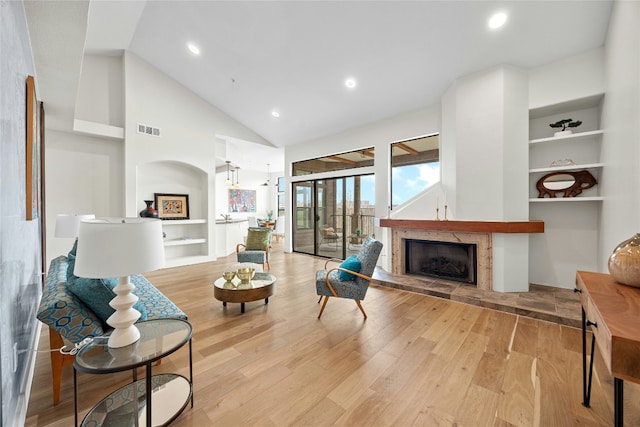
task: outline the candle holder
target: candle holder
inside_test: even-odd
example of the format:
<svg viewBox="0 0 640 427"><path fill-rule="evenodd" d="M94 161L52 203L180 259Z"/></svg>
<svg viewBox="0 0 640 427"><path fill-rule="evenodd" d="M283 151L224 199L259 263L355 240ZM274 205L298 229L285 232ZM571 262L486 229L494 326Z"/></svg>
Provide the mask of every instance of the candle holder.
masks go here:
<svg viewBox="0 0 640 427"><path fill-rule="evenodd" d="M438 221L440 220L439 215L439 208L436 208L436 220Z"/></svg>
<svg viewBox="0 0 640 427"><path fill-rule="evenodd" d="M447 213L448 205L444 205L444 220L447 221L448 219L447 217Z"/></svg>

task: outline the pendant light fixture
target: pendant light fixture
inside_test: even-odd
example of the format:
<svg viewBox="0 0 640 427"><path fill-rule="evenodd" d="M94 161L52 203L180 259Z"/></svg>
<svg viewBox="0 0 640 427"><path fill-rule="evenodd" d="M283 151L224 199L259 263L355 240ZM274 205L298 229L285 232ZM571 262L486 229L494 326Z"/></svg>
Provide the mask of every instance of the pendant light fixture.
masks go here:
<svg viewBox="0 0 640 427"><path fill-rule="evenodd" d="M232 188L237 189L241 188L240 187L239 180L239 171L240 167L238 166L236 166L236 183L232 185Z"/></svg>
<svg viewBox="0 0 640 427"><path fill-rule="evenodd" d="M267 178L266 182L263 183L262 186L268 186L270 183L270 164L267 164Z"/></svg>
<svg viewBox="0 0 640 427"><path fill-rule="evenodd" d="M230 161L227 160L226 162L227 166L227 178L225 182L226 187L227 186L231 186L232 185L232 181L230 178Z"/></svg>

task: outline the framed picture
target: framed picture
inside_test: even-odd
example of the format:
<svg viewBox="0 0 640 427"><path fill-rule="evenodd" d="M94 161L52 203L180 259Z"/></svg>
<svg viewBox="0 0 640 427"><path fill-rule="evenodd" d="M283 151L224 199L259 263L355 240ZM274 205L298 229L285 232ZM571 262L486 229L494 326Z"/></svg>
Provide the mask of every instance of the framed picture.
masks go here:
<svg viewBox="0 0 640 427"><path fill-rule="evenodd" d="M256 213L256 190L250 190L230 189L228 196L228 206L229 212L243 212Z"/></svg>
<svg viewBox="0 0 640 427"><path fill-rule="evenodd" d="M39 216L41 190L40 175L40 115L40 107L36 97L34 76L28 76L26 83L26 151L26 220L30 221L38 218Z"/></svg>
<svg viewBox="0 0 640 427"><path fill-rule="evenodd" d="M158 218L165 220L178 220L189 219L189 196L186 194L176 194L154 193L155 206L158 212Z"/></svg>

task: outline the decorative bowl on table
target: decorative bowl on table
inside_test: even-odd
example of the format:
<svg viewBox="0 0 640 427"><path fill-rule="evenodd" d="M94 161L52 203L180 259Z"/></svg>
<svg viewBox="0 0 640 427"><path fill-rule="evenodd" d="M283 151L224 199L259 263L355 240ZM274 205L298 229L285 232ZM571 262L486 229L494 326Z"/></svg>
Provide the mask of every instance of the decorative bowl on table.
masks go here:
<svg viewBox="0 0 640 427"><path fill-rule="evenodd" d="M241 283L246 284L250 283L250 281L253 277L255 273L255 269L254 268L244 267L246 268L241 268L236 271L236 275L241 281Z"/></svg>
<svg viewBox="0 0 640 427"><path fill-rule="evenodd" d="M226 271L228 272L223 272L222 276L227 282L231 282L231 280L235 277L236 273L237 272L230 271Z"/></svg>

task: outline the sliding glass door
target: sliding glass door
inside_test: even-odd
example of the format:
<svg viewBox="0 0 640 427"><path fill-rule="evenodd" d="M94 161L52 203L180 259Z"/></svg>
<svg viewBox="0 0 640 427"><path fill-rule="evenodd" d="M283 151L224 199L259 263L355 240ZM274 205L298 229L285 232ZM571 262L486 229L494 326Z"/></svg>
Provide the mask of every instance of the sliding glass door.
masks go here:
<svg viewBox="0 0 640 427"><path fill-rule="evenodd" d="M298 182L293 184L294 203L293 241L293 251L307 254L345 259L350 254L358 252L364 238L368 235L373 235L374 197L374 182L373 175L365 175Z"/></svg>

